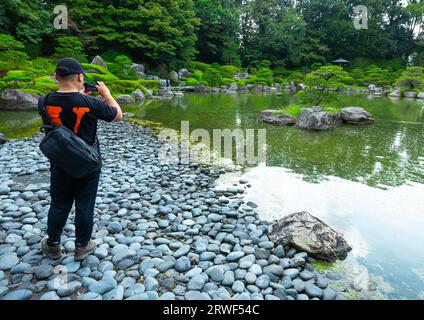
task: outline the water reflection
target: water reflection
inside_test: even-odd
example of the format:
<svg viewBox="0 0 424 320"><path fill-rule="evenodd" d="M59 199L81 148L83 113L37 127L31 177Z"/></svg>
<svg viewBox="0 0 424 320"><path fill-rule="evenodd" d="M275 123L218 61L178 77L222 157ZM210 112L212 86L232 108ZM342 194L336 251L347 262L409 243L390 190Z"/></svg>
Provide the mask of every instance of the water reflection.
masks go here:
<svg viewBox="0 0 424 320"><path fill-rule="evenodd" d="M349 258L364 266L374 275L380 276L395 289L389 293L391 298L416 298L420 291L424 290L424 281L417 274L417 270L421 270L424 265L424 252L422 248L424 237L422 230L424 223L424 185L415 183L398 187L390 187L385 190L368 186L362 183L354 182L335 177L329 177L319 184L307 182L302 176L280 167L271 167L259 166L247 170L242 176L252 182L252 186L246 194L246 200L258 203L258 211L262 217L272 220L277 219L294 212L307 211L321 219L330 225L343 232L348 242L353 248ZM237 181L239 177L235 174L230 174L220 178L220 183L225 184Z"/></svg>
<svg viewBox="0 0 424 320"><path fill-rule="evenodd" d="M343 106L362 106L374 115L376 119L375 124L362 127L344 126L328 132L310 132L299 130L295 127L289 128L276 127L258 122L257 115L262 110L271 108L280 109L284 106L295 102L293 96L259 95L246 94L234 95L205 95L189 94L185 96L165 101L148 101L149 105L135 111L137 117L162 123L166 126L179 130L182 120L190 120L190 129L203 128L210 130L217 128L244 128L267 128L267 165L284 167L303 175L306 181L317 182L324 181L329 175L380 187L397 186L410 182L424 183L424 167L423 163L424 147L422 140L424 133L424 100L393 100L383 97L374 98L364 95L351 95L342 97L339 102Z"/></svg>

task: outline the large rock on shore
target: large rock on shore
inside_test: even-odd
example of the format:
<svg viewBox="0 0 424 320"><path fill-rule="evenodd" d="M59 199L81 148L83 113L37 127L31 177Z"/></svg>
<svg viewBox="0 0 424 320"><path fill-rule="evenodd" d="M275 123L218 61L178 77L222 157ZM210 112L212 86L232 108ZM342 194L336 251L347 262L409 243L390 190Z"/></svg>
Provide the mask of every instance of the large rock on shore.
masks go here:
<svg viewBox="0 0 424 320"><path fill-rule="evenodd" d="M170 88L161 88L159 89L158 89L156 94L158 95L156 96L165 97L173 97L174 95L174 94Z"/></svg>
<svg viewBox="0 0 424 320"><path fill-rule="evenodd" d="M1 145L7 142L7 140L4 134L0 133L0 145Z"/></svg>
<svg viewBox="0 0 424 320"><path fill-rule="evenodd" d="M179 80L179 76L177 72L172 70L171 72L170 70L169 77L169 78L172 82L177 83Z"/></svg>
<svg viewBox="0 0 424 320"><path fill-rule="evenodd" d="M261 112L258 119L264 122L276 125L284 126L291 125L295 125L296 123L296 117L286 114L277 113L280 111L276 110L268 109L270 110L265 110Z"/></svg>
<svg viewBox="0 0 424 320"><path fill-rule="evenodd" d="M134 104L135 102L135 98L131 95L122 95L117 97L116 100L119 103L117 104L127 105Z"/></svg>
<svg viewBox="0 0 424 320"><path fill-rule="evenodd" d="M192 77L192 73L187 70L188 69L183 68L179 70L178 74L179 78L188 78Z"/></svg>
<svg viewBox="0 0 424 320"><path fill-rule="evenodd" d="M91 62L91 64L97 65L103 67L107 69L108 68L107 65L101 56L97 55L96 55Z"/></svg>
<svg viewBox="0 0 424 320"><path fill-rule="evenodd" d="M268 233L270 240L277 244L292 246L298 249L306 252L310 255L317 258L331 261L339 259L344 260L351 248L343 237L343 235L330 227L319 219L306 212L298 212L285 217L269 227Z"/></svg>
<svg viewBox="0 0 424 320"><path fill-rule="evenodd" d="M387 95L390 97L401 97L402 95L400 91L401 90L394 90Z"/></svg>
<svg viewBox="0 0 424 320"><path fill-rule="evenodd" d="M145 99L145 95L144 95L143 91L139 90L141 89L137 89L132 93L132 97L137 101L140 101Z"/></svg>
<svg viewBox="0 0 424 320"><path fill-rule="evenodd" d="M234 79L237 80L247 79L249 77L249 73L245 72L238 72L240 73L236 73L234 76Z"/></svg>
<svg viewBox="0 0 424 320"><path fill-rule="evenodd" d="M299 128L309 130L327 130L333 128L341 122L340 114L331 114L323 110L318 106L313 106L315 107L302 109L298 117L298 124Z"/></svg>
<svg viewBox="0 0 424 320"><path fill-rule="evenodd" d="M403 96L406 98L417 98L418 93L413 91L407 91L403 93Z"/></svg>
<svg viewBox="0 0 424 320"><path fill-rule="evenodd" d="M200 84L195 87L195 91L197 92L204 93L212 91L203 84Z"/></svg>
<svg viewBox="0 0 424 320"><path fill-rule="evenodd" d="M145 72L145 68L143 64L134 64L130 67L136 71L137 78L140 79L145 79L146 77Z"/></svg>
<svg viewBox="0 0 424 320"><path fill-rule="evenodd" d="M19 90L4 90L1 95L0 100L0 110L23 111L36 111L38 103L39 96Z"/></svg>
<svg viewBox="0 0 424 320"><path fill-rule="evenodd" d="M347 108L342 108L340 113L343 120L345 122L352 124L368 124L374 122L374 118L373 118L372 114L359 107L345 107Z"/></svg>

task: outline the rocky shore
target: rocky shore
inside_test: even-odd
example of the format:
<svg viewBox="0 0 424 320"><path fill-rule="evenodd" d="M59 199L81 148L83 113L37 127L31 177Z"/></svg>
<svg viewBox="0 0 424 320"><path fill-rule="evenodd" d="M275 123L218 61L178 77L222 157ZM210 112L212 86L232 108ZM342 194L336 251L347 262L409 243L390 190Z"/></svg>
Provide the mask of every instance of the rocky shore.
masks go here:
<svg viewBox="0 0 424 320"><path fill-rule="evenodd" d="M104 164L95 210L95 224L93 236L98 246L94 253L81 262L74 261L74 229L72 212L65 227L62 243L65 255L59 261L52 261L40 252L40 241L45 235L49 199L48 162L38 149L39 136L22 140L14 140L0 146L0 299L11 300L39 299L46 300L123 300L171 299L182 300L237 299L296 300L321 299L332 300L345 298L328 286L329 279L336 276L316 271L311 264L315 261L307 253L271 242L267 232L271 222L261 220L255 211L256 204L243 201L243 193L250 184L242 179L239 184L228 188L219 188L214 184L222 169L192 164L162 164L156 159L161 145L150 129L123 122L100 127L99 132L104 158Z"/></svg>

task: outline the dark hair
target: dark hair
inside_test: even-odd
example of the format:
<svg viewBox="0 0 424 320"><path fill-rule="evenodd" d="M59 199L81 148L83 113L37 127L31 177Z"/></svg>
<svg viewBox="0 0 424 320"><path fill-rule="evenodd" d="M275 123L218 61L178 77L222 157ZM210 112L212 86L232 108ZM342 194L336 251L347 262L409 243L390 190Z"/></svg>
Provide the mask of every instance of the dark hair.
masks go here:
<svg viewBox="0 0 424 320"><path fill-rule="evenodd" d="M67 81L71 81L75 79L78 74L62 75L64 76L57 74L57 76L58 76L60 80Z"/></svg>

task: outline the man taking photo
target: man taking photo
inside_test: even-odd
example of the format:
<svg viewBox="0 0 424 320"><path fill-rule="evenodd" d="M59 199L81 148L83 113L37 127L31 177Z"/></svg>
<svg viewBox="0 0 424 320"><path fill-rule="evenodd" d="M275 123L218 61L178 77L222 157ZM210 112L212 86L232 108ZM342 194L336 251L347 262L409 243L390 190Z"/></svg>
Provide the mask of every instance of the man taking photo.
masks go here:
<svg viewBox="0 0 424 320"><path fill-rule="evenodd" d="M91 93L84 90L84 70L82 66L76 59L66 58L59 61L57 65L55 77L59 83L59 90L41 98L39 102L39 109L44 125L51 124L58 126L64 126L93 147L97 142L97 123L98 119L109 122L122 120L122 109L112 96L106 85L102 82L98 82L95 87L103 99L87 96ZM48 214L47 231L48 238L42 240L41 249L52 259L59 259L61 255L61 235L74 201L75 203L75 233L76 238L75 249L75 260L82 260L96 250L96 243L91 238L93 227L93 215L99 180L101 163L98 170L91 172L82 178L74 178L58 167L55 163L51 161L51 184L50 188L51 204Z"/></svg>

